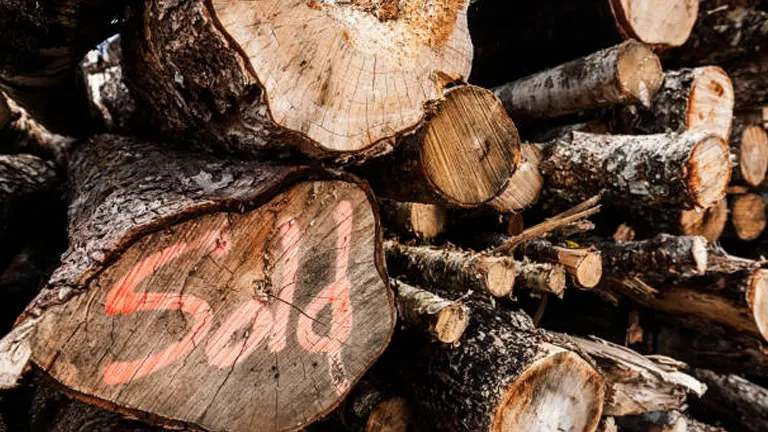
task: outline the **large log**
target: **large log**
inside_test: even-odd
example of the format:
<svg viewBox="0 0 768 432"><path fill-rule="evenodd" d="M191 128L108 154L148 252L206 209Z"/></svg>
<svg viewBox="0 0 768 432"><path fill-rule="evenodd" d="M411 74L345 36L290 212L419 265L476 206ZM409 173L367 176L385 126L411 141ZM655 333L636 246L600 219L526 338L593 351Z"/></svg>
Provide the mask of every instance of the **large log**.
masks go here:
<svg viewBox="0 0 768 432"><path fill-rule="evenodd" d="M127 2L123 1L88 0L57 0L42 2L34 0L2 2L0 9L0 88L21 105L53 132L76 136L85 136L92 128L85 89L78 84L77 73L78 64L86 52L115 32L114 22Z"/></svg>
<svg viewBox="0 0 768 432"><path fill-rule="evenodd" d="M13 332L1 342L4 385L14 378L10 371L28 358L76 397L168 425L188 424L208 430L232 430L294 430L331 411L384 349L393 330L395 309L387 286L376 211L370 195L349 177L336 177L299 166L223 159L114 136L100 136L77 148L70 165L70 247L43 291L28 307Z"/></svg>
<svg viewBox="0 0 768 432"><path fill-rule="evenodd" d="M392 139L419 126L425 115L424 104L441 99L446 84L469 74L473 49L466 23L467 0L447 2L430 1L402 4L391 2L280 2L229 0L174 2L145 0L133 27L123 32L126 75L135 96L168 135L183 136L201 143L212 141L229 148L261 149L290 144L311 154L322 155L383 150Z"/></svg>
<svg viewBox="0 0 768 432"><path fill-rule="evenodd" d="M688 37L697 17L698 0L655 0L651 1L635 0L549 0L533 3L498 0L476 0L469 10L469 23L475 50L471 81L489 87L500 85L512 79L536 72L620 43L624 39L635 39L643 43L660 48L682 45Z"/></svg>
<svg viewBox="0 0 768 432"><path fill-rule="evenodd" d="M495 310L484 301L468 299L468 305L472 311L472 318L460 346L452 348L431 344L416 350L404 346L409 355L399 359L397 367L405 370L409 388L413 391L413 400L438 430L463 431L508 431L521 430L540 432L559 430L593 432L599 423L603 400L603 383L600 374L585 360L573 352L548 343L543 334L535 329L530 319L524 313Z"/></svg>
<svg viewBox="0 0 768 432"><path fill-rule="evenodd" d="M659 60L649 47L633 40L621 44L559 66L498 87L493 90L513 118L517 119L555 117L595 108L618 104L649 104L664 80Z"/></svg>
<svg viewBox="0 0 768 432"><path fill-rule="evenodd" d="M698 369L694 372L696 377L707 385L708 390L704 397L694 404L693 409L711 418L715 417L727 427L733 430L742 430L752 432L756 432L768 430L768 390L739 376L730 374L725 375L704 369Z"/></svg>
<svg viewBox="0 0 768 432"><path fill-rule="evenodd" d="M698 68L669 71L664 74L663 83L648 108L639 107L636 115L631 115L629 108L620 112L619 121L626 132L649 134L669 132L711 132L726 140L730 138L734 103L733 85L727 74L720 67L708 66Z"/></svg>
<svg viewBox="0 0 768 432"><path fill-rule="evenodd" d="M546 180L545 192L574 203L602 193L603 202L626 206L646 205L688 209L695 208L707 209L723 199L730 176L729 148L723 139L711 134L701 133L663 134L642 136L600 135L575 132L544 145L544 157L539 167Z"/></svg>

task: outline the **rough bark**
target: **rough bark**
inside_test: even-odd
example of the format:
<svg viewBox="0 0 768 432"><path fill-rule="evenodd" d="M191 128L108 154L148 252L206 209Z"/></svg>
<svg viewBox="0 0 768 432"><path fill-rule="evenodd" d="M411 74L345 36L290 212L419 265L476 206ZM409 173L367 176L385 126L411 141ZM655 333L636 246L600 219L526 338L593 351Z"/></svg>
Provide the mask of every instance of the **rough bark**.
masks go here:
<svg viewBox="0 0 768 432"><path fill-rule="evenodd" d="M0 238L5 237L16 224L12 223L11 219L23 220L31 212L37 211L36 207L43 207L40 202L51 197L61 182L53 164L42 160L34 156L26 154L19 155L0 155Z"/></svg>
<svg viewBox="0 0 768 432"><path fill-rule="evenodd" d="M768 64L768 56L764 53L756 56L750 56L727 63L722 65L730 77L734 85L735 99L735 108L738 110L745 110L762 107L768 102Z"/></svg>
<svg viewBox="0 0 768 432"><path fill-rule="evenodd" d="M591 245L601 252L603 269L608 275L620 277L634 277L638 276L644 279L661 280L668 278L681 277L686 278L704 274L707 268L707 260L708 256L706 239L702 237L676 236L665 234L660 234L653 238L648 240L620 242L589 239L581 243Z"/></svg>
<svg viewBox="0 0 768 432"><path fill-rule="evenodd" d="M7 114L5 122L0 118L0 153L28 153L47 160L52 160L58 165L64 167L68 152L75 139L51 133L46 128L30 117L26 111L13 101L0 92L0 108L5 106L6 110L0 109L0 117L4 117L2 111Z"/></svg>
<svg viewBox="0 0 768 432"><path fill-rule="evenodd" d="M444 232L448 222L448 215L445 208L434 204L412 203L406 203L383 199L380 202L382 222L386 231L397 236L402 239L417 239L424 242L429 242Z"/></svg>
<svg viewBox="0 0 768 432"><path fill-rule="evenodd" d="M556 263L563 265L568 273L573 279L579 287L590 289L595 287L601 281L603 269L600 251L594 249L572 248L568 248L555 245L546 240L541 239L527 242L517 252L536 261L542 261Z"/></svg>
<svg viewBox="0 0 768 432"><path fill-rule="evenodd" d="M663 73L659 61L650 48L634 40L630 40L619 45L599 51L591 55L501 86L493 90L513 118L518 119L555 117L610 105L640 103L648 106L663 82Z"/></svg>
<svg viewBox="0 0 768 432"><path fill-rule="evenodd" d="M117 19L126 2L122 1L88 0L56 0L43 2L32 0L2 2L0 9L0 88L26 109L38 120L53 132L82 137L92 130L85 89L79 85L76 77L78 64L86 52L98 43L114 33L113 20Z"/></svg>
<svg viewBox="0 0 768 432"><path fill-rule="evenodd" d="M526 259L518 263L515 284L515 289L510 295L516 296L518 288L526 289L538 294L549 293L561 298L563 297L566 286L566 270L564 266L560 264L546 263L536 263Z"/></svg>
<svg viewBox="0 0 768 432"><path fill-rule="evenodd" d="M602 202L626 206L665 206L675 208L709 208L725 197L725 191L730 178L729 148L723 140L715 135L702 133L666 134L641 136L599 135L575 132L544 145L544 157L539 167L546 180L545 189L549 194L574 203L602 193Z"/></svg>
<svg viewBox="0 0 768 432"><path fill-rule="evenodd" d="M762 195L751 193L733 196L729 199L730 203L730 223L725 234L730 237L745 241L752 241L758 239L765 230L768 219L766 212L766 200Z"/></svg>
<svg viewBox="0 0 768 432"><path fill-rule="evenodd" d="M406 202L422 202L440 204L457 207L476 207L489 201L501 193L516 170L521 158L518 132L515 125L506 113L498 99L487 90L472 86L462 85L451 89L421 129L400 142L396 151L390 155L372 160L359 169L359 173L368 179L378 196Z"/></svg>
<svg viewBox="0 0 768 432"><path fill-rule="evenodd" d="M695 376L707 385L708 390L704 397L695 403L694 410L699 411L711 418L715 417L722 422L725 426L734 430L742 430L752 432L765 431L768 427L768 390L737 375L725 375L704 369L696 369Z"/></svg>
<svg viewBox="0 0 768 432"><path fill-rule="evenodd" d="M571 341L596 362L605 380L606 391L603 415L618 416L633 415L657 411L666 411L683 407L688 394L700 397L705 393L706 386L691 376L680 371L685 365L663 356L647 357L622 346L597 338L586 338L570 337Z"/></svg>
<svg viewBox="0 0 768 432"><path fill-rule="evenodd" d="M634 209L629 215L630 224L646 237L651 237L660 232L685 236L701 236L712 242L717 241L723 233L729 219L728 200L723 198L710 208L704 210L700 209L685 210L681 209L656 208Z"/></svg>
<svg viewBox="0 0 768 432"><path fill-rule="evenodd" d="M713 133L728 141L730 136L733 115L734 99L733 83L722 68L714 66L707 66L691 69L683 69L665 72L662 86L653 98L648 108L634 107L620 111L617 122L621 125L620 129L628 133L649 134L671 132L704 132ZM636 114L631 113L636 110Z"/></svg>
<svg viewBox="0 0 768 432"><path fill-rule="evenodd" d="M468 300L473 316L460 346L451 348L434 345L424 346L416 352L404 358L399 366L404 369L421 412L430 418L437 430L467 431L527 430L533 432L558 430L579 431L594 431L599 423L603 399L602 378L588 363L575 353L552 345L533 326L530 319L524 313L495 310L485 302Z"/></svg>
<svg viewBox="0 0 768 432"><path fill-rule="evenodd" d="M536 3L514 2L499 0L480 0L473 3L469 10L469 23L475 50L471 81L489 87L500 85L512 79L534 73L617 44L628 37L659 48L683 45L695 23L699 1L689 0L655 1L651 2L599 0L548 0Z"/></svg>
<svg viewBox="0 0 768 432"><path fill-rule="evenodd" d="M28 358L76 397L120 411L135 412L163 425L191 424L202 429L250 430L257 414L261 430L294 430L329 412L382 352L394 328L394 299L386 286L378 220L370 196L349 177L336 177L299 166L222 159L115 136L99 136L74 151L70 167L69 250L41 293L27 309L12 333L1 341L4 385ZM267 340L267 349L258 349Z"/></svg>
<svg viewBox="0 0 768 432"><path fill-rule="evenodd" d="M538 199L544 184L544 180L538 168L542 155L541 151L536 145L524 142L521 146L521 151L522 161L513 175L509 180L508 184L504 190L490 202L490 206L502 213L515 213L521 211L535 203Z"/></svg>
<svg viewBox="0 0 768 432"><path fill-rule="evenodd" d="M418 329L438 341L447 344L455 343L460 339L468 324L470 312L467 307L458 302L450 301L428 291L412 286L400 281L394 281L393 284L396 295L399 317L405 325Z"/></svg>
<svg viewBox="0 0 768 432"><path fill-rule="evenodd" d="M409 281L427 287L433 287L460 293L470 290L490 294L497 297L506 297L512 290L515 282L516 264L512 258L446 247L406 246L393 241L386 241L384 245L389 270L391 274L406 276Z"/></svg>
<svg viewBox="0 0 768 432"><path fill-rule="evenodd" d="M136 12L135 26L123 32L126 74L135 96L167 136L250 151L289 146L317 156L331 156L337 153L375 153L387 148L394 138L417 127L425 117L424 104L441 99L445 84L468 75L473 50L466 24L467 1L439 2L432 1L391 8L382 16L387 5L358 2L301 2L273 4L265 1L222 0L166 1L148 0ZM195 31L176 31L183 27Z"/></svg>

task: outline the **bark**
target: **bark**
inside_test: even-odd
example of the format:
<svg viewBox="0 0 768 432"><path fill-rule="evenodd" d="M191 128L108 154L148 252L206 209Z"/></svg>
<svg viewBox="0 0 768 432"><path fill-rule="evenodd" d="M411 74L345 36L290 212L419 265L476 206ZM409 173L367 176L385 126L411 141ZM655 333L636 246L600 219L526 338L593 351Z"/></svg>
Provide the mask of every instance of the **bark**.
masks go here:
<svg viewBox="0 0 768 432"><path fill-rule="evenodd" d="M664 412L653 412L635 416L629 416L617 419L622 431L633 432L728 432L724 429L708 425L700 422L676 410Z"/></svg>
<svg viewBox="0 0 768 432"><path fill-rule="evenodd" d="M450 301L428 291L414 287L403 282L395 281L394 286L396 294L399 316L405 325L418 329L438 341L447 344L458 342L467 327L470 312L467 307L458 302Z"/></svg>
<svg viewBox="0 0 768 432"><path fill-rule="evenodd" d="M401 140L396 151L390 155L372 160L359 169L359 173L368 179L378 196L406 202L421 202L439 204L456 207L476 207L489 201L501 193L520 163L520 147L517 129L495 96L488 91L474 86L457 86L448 91L434 113L419 131Z"/></svg>
<svg viewBox="0 0 768 432"><path fill-rule="evenodd" d="M704 237L673 236L666 234L660 234L650 240L620 242L591 239L581 243L591 245L601 252L602 264L607 274L618 277L640 277L651 280L661 280L677 277L686 278L704 274L707 268L707 241Z"/></svg>
<svg viewBox="0 0 768 432"><path fill-rule="evenodd" d="M535 144L523 143L521 146L522 161L513 175L509 180L505 189L490 202L490 206L499 212L504 213L515 213L523 210L535 203L538 199L544 184L544 180L538 168L542 156L541 151Z"/></svg>
<svg viewBox="0 0 768 432"><path fill-rule="evenodd" d="M78 64L88 50L115 32L112 22L117 19L126 2L98 0L58 0L42 2L31 0L3 2L0 9L0 88L27 110L38 120L53 132L67 135L84 136L93 130L90 118L85 90L79 85L76 77Z"/></svg>
<svg viewBox="0 0 768 432"><path fill-rule="evenodd" d="M618 429L616 425L614 417L604 417L601 421L599 426L596 432L618 432Z"/></svg>
<svg viewBox="0 0 768 432"><path fill-rule="evenodd" d="M602 415L619 416L634 415L658 411L665 411L683 408L688 394L701 397L706 390L706 386L691 376L680 371L685 365L663 356L653 357L643 356L627 348L596 338L586 338L571 337L570 339L585 353L596 362L605 380L606 388L605 403Z"/></svg>
<svg viewBox="0 0 768 432"><path fill-rule="evenodd" d="M573 352L550 344L523 313L497 311L485 302L468 300L473 316L460 346L451 349L429 344L414 352L406 347L412 355L402 359L407 378L421 412L432 420L436 430L467 431L522 430L539 432L557 430L580 431L594 431L599 422L603 399L602 378L585 360Z"/></svg>
<svg viewBox="0 0 768 432"><path fill-rule="evenodd" d="M22 221L43 206L41 203L50 198L60 183L60 179L52 163L44 161L34 156L26 154L19 155L0 155L0 238L5 238L14 227L18 228L17 223L13 223L12 220Z"/></svg>
<svg viewBox="0 0 768 432"><path fill-rule="evenodd" d="M651 237L660 232L684 236L702 236L710 242L715 242L720 238L724 231L729 218L728 204L726 199L722 199L713 206L705 210L697 209L690 210L659 208L645 208L633 209L629 216L630 224L646 237Z"/></svg>
<svg viewBox="0 0 768 432"><path fill-rule="evenodd" d="M705 209L711 207L724 197L730 175L729 150L724 141L714 135L701 133L665 134L643 136L597 135L575 132L545 145L543 158L540 168L546 180L545 189L549 194L574 203L602 193L602 202L625 206L662 206L685 209L698 208Z"/></svg>
<svg viewBox="0 0 768 432"><path fill-rule="evenodd" d="M768 79L766 73L768 70L768 57L764 54L756 56L749 56L743 59L739 59L722 65L730 77L734 85L735 99L735 108L738 110L745 110L762 107L768 102Z"/></svg>
<svg viewBox="0 0 768 432"><path fill-rule="evenodd" d="M717 417L725 426L734 430L741 430L753 432L764 431L768 426L768 390L737 375L725 375L704 369L695 370L696 377L704 382L708 388L707 393L694 406L694 410L700 411L710 417Z"/></svg>
<svg viewBox="0 0 768 432"><path fill-rule="evenodd" d="M406 203L383 199L379 201L383 226L389 233L397 236L402 239L417 239L424 242L429 242L443 233L448 222L448 215L445 208L437 205L418 203Z"/></svg>
<svg viewBox="0 0 768 432"><path fill-rule="evenodd" d="M524 76L574 59L617 44L629 37L644 43L661 48L683 45L695 23L699 2L692 0L654 1L650 4L637 1L585 0L569 1L551 0L535 3L507 2L502 0L480 0L473 3L469 10L469 23L475 50L471 81L487 87L500 85L514 78Z"/></svg>
<svg viewBox="0 0 768 432"><path fill-rule="evenodd" d="M390 10L390 14L380 15L382 5L355 3L282 3L277 7L271 3L230 0L172 2L149 0L137 14L134 27L123 31L126 75L136 98L168 137L248 151L289 147L300 149L312 155L329 157L339 153L376 153L386 149L392 139L419 126L425 114L423 105L441 99L445 84L467 76L471 64L472 48L466 24L466 0L435 5L433 1ZM195 31L176 31L183 28Z"/></svg>
<svg viewBox="0 0 768 432"><path fill-rule="evenodd" d="M560 264L531 262L527 259L518 264L515 283L515 288L521 288L526 289L538 294L549 293L561 298L563 297L566 286L566 270L564 266ZM509 295L517 295L516 289Z"/></svg>
<svg viewBox="0 0 768 432"><path fill-rule="evenodd" d="M734 126L731 138L731 151L737 165L733 170L733 183L757 187L765 180L768 169L768 135L760 122L755 120L751 121L739 116L734 118Z"/></svg>
<svg viewBox="0 0 768 432"><path fill-rule="evenodd" d="M144 416L163 425L191 424L201 429L251 430L253 415L259 415L262 430L294 430L331 411L386 347L395 324L393 298L386 285L378 222L371 196L351 178L280 163L223 159L116 136L98 136L75 150L70 166L69 248L46 286L27 309L12 333L0 342L5 386L28 358L78 398L117 410Z"/></svg>
<svg viewBox="0 0 768 432"><path fill-rule="evenodd" d="M418 246L407 246L388 240L384 245L389 272L394 275L406 276L409 281L427 287L433 287L460 293L470 290L490 294L497 297L504 297L509 295L515 283L516 263L512 258L445 247L441 248Z"/></svg>
<svg viewBox="0 0 768 432"><path fill-rule="evenodd" d="M729 77L720 67L706 66L697 68L669 71L664 74L663 83L647 108L634 108L621 111L619 118L620 129L628 133L647 134L674 132L706 132L715 134L727 141L730 137L734 103L733 85ZM636 114L632 114L632 109L637 110Z"/></svg>
<svg viewBox="0 0 768 432"><path fill-rule="evenodd" d="M603 268L600 251L592 249L568 248L557 246L546 240L533 240L526 243L518 252L536 261L542 261L556 263L563 265L568 273L579 286L586 289L594 288L598 284L602 277Z"/></svg>
<svg viewBox="0 0 768 432"><path fill-rule="evenodd" d="M632 40L559 66L498 87L493 90L500 99L511 116L516 119L529 118L555 117L610 105L640 103L648 106L662 82L663 74L659 61L650 48L638 42Z"/></svg>
<svg viewBox="0 0 768 432"><path fill-rule="evenodd" d="M36 121L22 108L12 100L6 98L4 94L0 92L0 108L5 107L7 116L5 122L0 119L0 153L14 154L19 153L28 153L47 160L52 160L61 167L65 166L68 152L74 142L72 138L54 134Z"/></svg>
<svg viewBox="0 0 768 432"><path fill-rule="evenodd" d="M334 413L345 430L352 432L406 432L411 422L413 415L409 402L404 398L397 395L389 384L371 377L365 377L355 387L347 398Z"/></svg>
<svg viewBox="0 0 768 432"><path fill-rule="evenodd" d="M766 210L766 200L760 194L746 193L747 194L732 196L730 199L730 221L729 228L726 232L726 236L745 241L752 241L758 239L765 230L767 221Z"/></svg>

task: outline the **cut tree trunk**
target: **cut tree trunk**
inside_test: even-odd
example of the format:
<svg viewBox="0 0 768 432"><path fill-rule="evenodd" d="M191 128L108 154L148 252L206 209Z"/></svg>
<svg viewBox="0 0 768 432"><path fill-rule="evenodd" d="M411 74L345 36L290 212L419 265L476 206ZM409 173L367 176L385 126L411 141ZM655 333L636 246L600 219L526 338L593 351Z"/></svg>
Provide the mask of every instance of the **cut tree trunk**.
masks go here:
<svg viewBox="0 0 768 432"><path fill-rule="evenodd" d="M649 135L645 136L601 135L574 132L559 139L544 145L544 158L539 166L546 181L545 189L549 194L571 202L578 202L602 193L602 202L625 206L665 206L666 212L673 208L709 208L725 197L725 193L730 177L729 149L724 140L712 134L696 133Z"/></svg>
<svg viewBox="0 0 768 432"><path fill-rule="evenodd" d="M433 114L419 131L403 139L394 153L372 160L359 169L360 174L368 179L377 196L407 202L424 202L459 207L475 207L487 202L501 193L516 170L521 158L518 132L515 125L506 113L498 99L487 90L474 86L461 85L450 89Z"/></svg>
<svg viewBox="0 0 768 432"><path fill-rule="evenodd" d="M589 289L594 288L601 281L603 269L600 251L594 249L572 248L568 248L555 245L546 240L541 239L526 242L517 252L533 260L555 263L563 265L568 273L579 287Z"/></svg>
<svg viewBox="0 0 768 432"><path fill-rule="evenodd" d="M679 371L685 365L665 356L647 357L622 346L597 338L588 338L568 337L580 349L596 362L605 380L606 391L603 415L619 416L634 415L656 411L665 411L682 408L689 393L699 398L705 393L706 386L691 376Z"/></svg>
<svg viewBox="0 0 768 432"><path fill-rule="evenodd" d="M546 263L537 263L526 259L518 263L515 283L515 290L509 294L516 297L518 288L526 289L538 294L549 293L561 298L563 297L566 286L566 270L564 266L560 264Z"/></svg>
<svg viewBox="0 0 768 432"><path fill-rule="evenodd" d="M704 397L694 404L694 408L711 417L716 417L727 427L737 430L742 430L752 432L759 432L768 430L768 389L755 384L737 375L723 375L706 369L696 369L695 376L706 384L708 389Z"/></svg>
<svg viewBox="0 0 768 432"><path fill-rule="evenodd" d="M387 287L376 212L369 194L349 177L335 177L298 166L224 159L113 136L99 136L75 150L70 166L70 247L42 293L29 305L15 330L3 340L0 358L6 368L24 361L24 355L78 398L117 410L143 415L162 425L188 424L204 430L252 431L256 415L260 431L294 430L331 411L386 347L394 327L395 310L392 295ZM6 384L14 377L3 375Z"/></svg>
<svg viewBox="0 0 768 432"><path fill-rule="evenodd" d="M648 106L663 82L663 74L659 60L649 47L634 40L630 40L619 45L600 51L588 56L498 87L493 90L513 118L517 121L528 118L542 118L555 117L610 105L640 103Z"/></svg>
<svg viewBox="0 0 768 432"><path fill-rule="evenodd" d="M634 209L629 216L631 225L647 236L652 236L659 232L668 233L673 235L694 236L701 236L712 242L718 241L726 227L729 218L728 203L726 199L722 199L708 209L694 209L690 210L659 208Z"/></svg>
<svg viewBox="0 0 768 432"><path fill-rule="evenodd" d="M765 180L768 169L768 135L761 124L753 124L737 116L734 121L734 125L733 132L731 136L731 151L734 156L737 163L737 167L733 169L733 179L735 184L743 184L749 186L758 186Z"/></svg>
<svg viewBox="0 0 768 432"><path fill-rule="evenodd" d="M733 114L734 100L733 83L722 68L714 66L692 68L666 72L661 86L647 109L639 108L636 115L632 115L630 109L620 110L619 123L623 123L622 130L630 133L649 134L671 132L706 132L715 134L727 141L730 137Z"/></svg>
<svg viewBox="0 0 768 432"><path fill-rule="evenodd" d="M199 143L214 142L226 147L253 150L290 146L314 155L327 156L339 153L379 152L394 138L419 126L425 115L424 104L441 99L445 84L469 75L473 49L466 23L467 0L447 2L427 1L400 5L392 2L281 2L229 0L174 2L146 0L134 27L123 32L126 75L136 98L170 137L192 139Z"/></svg>
<svg viewBox="0 0 768 432"><path fill-rule="evenodd" d="M752 241L758 239L765 230L767 222L766 209L766 201L761 195L752 193L733 196L730 200L730 221L729 230L725 232L730 236L745 241Z"/></svg>
<svg viewBox="0 0 768 432"><path fill-rule="evenodd" d="M446 247L406 246L393 241L385 241L384 246L389 270L391 274L404 276L411 282L427 287L433 287L441 290L456 292L462 294L469 290L490 294L496 297L505 297L509 295L515 283L516 263L512 258L496 256L487 253L475 252Z"/></svg>
<svg viewBox="0 0 768 432"><path fill-rule="evenodd" d="M649 240L622 242L610 241L588 240L582 243L591 245L601 252L603 268L608 275L620 277L641 277L645 279L663 280L672 277L683 277L687 278L704 274L707 267L707 240L702 237L676 236L665 234L660 234Z"/></svg>
<svg viewBox="0 0 768 432"><path fill-rule="evenodd" d="M418 329L438 341L447 344L455 343L460 339L468 324L470 312L467 307L458 302L450 301L428 291L412 286L400 281L394 281L393 284L396 294L399 316L405 325Z"/></svg>
<svg viewBox="0 0 768 432"><path fill-rule="evenodd" d="M490 206L499 212L504 213L516 213L521 211L528 207L537 201L543 188L544 180L539 170L539 166L542 156L542 152L536 145L528 143L521 143L521 150L522 162L517 168L514 174L509 180L508 184L504 190L490 202Z"/></svg>
<svg viewBox="0 0 768 432"><path fill-rule="evenodd" d="M444 232L448 222L448 216L445 208L434 204L412 203L406 203L383 199L379 201L382 220L385 230L403 239L417 239L424 242L429 242Z"/></svg>
<svg viewBox="0 0 768 432"><path fill-rule="evenodd" d="M524 76L574 59L617 44L630 38L658 48L664 48L682 45L686 40L697 18L698 0L547 0L535 3L494 0L475 0L469 10L469 23L475 50L471 81L489 87L500 85L514 78Z"/></svg>
<svg viewBox="0 0 768 432"><path fill-rule="evenodd" d="M594 431L599 423L603 402L603 383L600 374L586 361L574 352L550 344L540 332L536 330L527 315L519 312L497 311L483 301L469 299L468 303L473 317L460 345L452 349L432 343L415 351L409 347L400 347L410 352L398 367L402 367L422 414L428 416L437 430L462 431L507 431L524 430L532 432L569 431Z"/></svg>
<svg viewBox="0 0 768 432"><path fill-rule="evenodd" d="M26 111L13 101L0 92L0 153L28 153L47 160L54 160L57 165L64 166L68 152L75 139L51 133L46 128L30 117Z"/></svg>
<svg viewBox="0 0 768 432"><path fill-rule="evenodd" d="M0 3L0 84L0 88L27 110L38 120L53 132L76 136L84 136L93 130L90 117L85 89L78 85L77 74L78 64L86 52L115 32L113 21L117 20L127 1L87 0L55 0L43 2L31 0Z"/></svg>
<svg viewBox="0 0 768 432"><path fill-rule="evenodd" d="M350 394L334 413L345 430L352 432L407 432L412 421L413 413L408 401L394 392L391 386L381 380L365 376L353 389Z"/></svg>

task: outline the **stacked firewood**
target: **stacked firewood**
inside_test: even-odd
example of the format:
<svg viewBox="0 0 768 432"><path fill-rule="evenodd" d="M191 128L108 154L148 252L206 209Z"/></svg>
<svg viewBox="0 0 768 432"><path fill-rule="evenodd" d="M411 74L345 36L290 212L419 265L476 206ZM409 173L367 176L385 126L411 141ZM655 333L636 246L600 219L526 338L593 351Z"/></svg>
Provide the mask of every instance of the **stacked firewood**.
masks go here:
<svg viewBox="0 0 768 432"><path fill-rule="evenodd" d="M0 431L296 431L768 431L768 269L764 269L768 158L768 5L760 0L550 0L525 3L503 0L137 0L9 0L0 2L0 331Z"/></svg>

